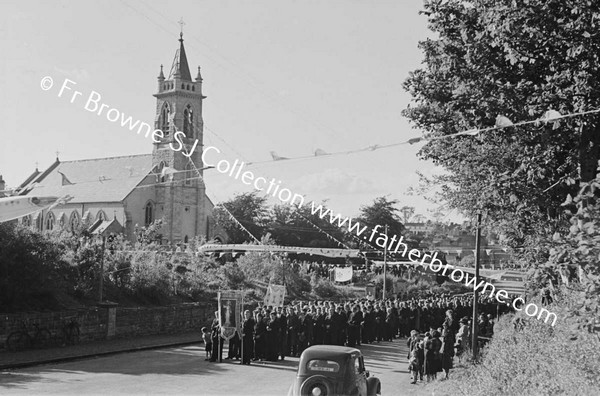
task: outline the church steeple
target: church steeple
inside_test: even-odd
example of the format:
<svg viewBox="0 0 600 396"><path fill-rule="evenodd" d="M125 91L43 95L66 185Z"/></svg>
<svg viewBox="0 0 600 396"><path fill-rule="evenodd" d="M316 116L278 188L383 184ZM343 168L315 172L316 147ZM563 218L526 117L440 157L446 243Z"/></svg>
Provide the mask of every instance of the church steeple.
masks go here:
<svg viewBox="0 0 600 396"><path fill-rule="evenodd" d="M184 46L183 41L183 33L180 33L180 48L176 52L173 62L169 77L169 79L179 79L183 81L192 81L191 75Z"/></svg>
<svg viewBox="0 0 600 396"><path fill-rule="evenodd" d="M160 141L154 143L156 151L162 151L171 160L166 162L169 167L181 170L187 163L177 163L175 152L183 152L182 144L191 149L201 149L203 137L202 102L206 97L202 94L202 78L199 70L196 79L192 79L183 42L183 36L181 32L179 40L179 48L176 52L169 75L165 78L162 68L158 78L158 90L154 95L157 99L155 129L160 129L164 135ZM180 154L184 162L188 159ZM161 155L161 161L166 159ZM182 133L176 135L177 131ZM198 168L202 167L200 162Z"/></svg>

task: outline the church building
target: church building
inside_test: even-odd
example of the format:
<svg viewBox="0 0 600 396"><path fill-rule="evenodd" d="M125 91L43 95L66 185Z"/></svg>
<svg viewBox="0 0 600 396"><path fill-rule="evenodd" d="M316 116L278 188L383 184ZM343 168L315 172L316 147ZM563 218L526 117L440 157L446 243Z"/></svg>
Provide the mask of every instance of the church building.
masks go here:
<svg viewBox="0 0 600 396"><path fill-rule="evenodd" d="M194 237L202 234L209 239L225 242L226 234L215 227L212 217L213 204L205 193L206 187L203 180L203 165L202 161L203 129L202 107L205 97L202 93L202 80L199 67L196 78L192 79L181 34L179 45L168 78L164 77L162 65L158 78L157 91L154 95L157 101L154 128L162 130L164 138L154 145L152 154L66 161L56 160L49 168L41 172L37 169L17 189L17 195L37 196L72 197L66 204L49 211L43 211L20 219L21 222L41 230L51 230L59 227L74 229L83 224L99 229L119 229L129 240L134 240L136 227L149 226L154 220L163 219L163 225L159 231L163 243L186 243ZM170 145L175 148L183 146L181 151L173 150ZM191 152L191 157L183 155Z"/></svg>

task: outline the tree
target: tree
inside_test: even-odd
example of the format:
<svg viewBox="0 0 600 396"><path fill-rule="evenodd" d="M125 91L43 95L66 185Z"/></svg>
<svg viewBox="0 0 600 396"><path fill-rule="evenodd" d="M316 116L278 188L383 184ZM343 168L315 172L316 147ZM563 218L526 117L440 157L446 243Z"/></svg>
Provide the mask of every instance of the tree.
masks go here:
<svg viewBox="0 0 600 396"><path fill-rule="evenodd" d="M230 243L235 243L254 242L254 239L235 222L231 217L232 216L257 239L261 238L264 232L264 228L268 221L268 210L266 207L266 198L259 196L257 191L236 195L234 198L219 204L215 207L214 212L217 224L221 226L227 232Z"/></svg>
<svg viewBox="0 0 600 396"><path fill-rule="evenodd" d="M404 223L408 223L411 218L414 215L415 211L415 207L405 206L401 208L400 211L402 214Z"/></svg>
<svg viewBox="0 0 600 396"><path fill-rule="evenodd" d="M550 109L564 114L584 111L600 107L600 75L598 68L600 53L600 36L597 32L600 3L591 1L533 0L432 0L425 2L424 14L428 17L429 27L438 37L419 43L425 55L424 68L411 72L403 87L413 96L414 102L403 113L430 138L472 129L543 117ZM420 156L444 167L449 173L429 181L441 186L443 198L453 207L468 215L480 210L487 211L488 223L505 234L505 242L515 247L531 247L531 252L560 225L559 207L567 194L576 191L575 186L560 182L576 177L580 167L580 179L592 179L598 158L600 133L596 132L600 120L597 115L552 121L480 133L476 137L464 136L430 141L420 152ZM532 258L538 262L545 262L548 253L542 252Z"/></svg>
<svg viewBox="0 0 600 396"><path fill-rule="evenodd" d="M10 311L27 310L41 308L52 308L52 297L55 291L60 289L68 292L72 290L68 282L74 275L74 271L63 258L64 247L51 241L48 236L14 223L0 223L0 241L2 241L0 249L0 305L3 311Z"/></svg>
<svg viewBox="0 0 600 396"><path fill-rule="evenodd" d="M299 208L288 205L275 205L271 212L270 224L267 227L272 237L278 244L288 246L319 247L343 248L338 243L331 239L328 235L340 241L344 240L344 235L343 230L328 221L329 216L325 216L322 220L317 214L311 214L311 208L307 206Z"/></svg>
<svg viewBox="0 0 600 396"><path fill-rule="evenodd" d="M373 228L379 224L381 227L388 226L388 235L402 235L405 227L401 222L397 213L399 210L394 206L398 204L398 200L389 200L384 196L375 199L371 205L367 205L361 206L360 210L359 221L363 224ZM383 232L383 228L378 231Z"/></svg>

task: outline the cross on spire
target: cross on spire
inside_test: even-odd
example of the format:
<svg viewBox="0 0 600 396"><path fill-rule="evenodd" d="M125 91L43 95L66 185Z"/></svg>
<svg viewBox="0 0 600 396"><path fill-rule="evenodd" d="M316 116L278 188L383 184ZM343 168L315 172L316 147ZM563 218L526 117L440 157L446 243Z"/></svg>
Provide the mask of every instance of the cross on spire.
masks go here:
<svg viewBox="0 0 600 396"><path fill-rule="evenodd" d="M183 34L183 27L185 24L184 20L183 22L183 17L181 17L180 21L178 23L180 26L180 38L182 38Z"/></svg>

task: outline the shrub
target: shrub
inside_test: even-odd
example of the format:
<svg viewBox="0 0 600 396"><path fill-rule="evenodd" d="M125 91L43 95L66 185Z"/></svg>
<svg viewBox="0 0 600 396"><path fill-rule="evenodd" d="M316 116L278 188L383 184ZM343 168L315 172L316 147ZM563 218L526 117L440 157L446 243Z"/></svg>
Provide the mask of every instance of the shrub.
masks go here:
<svg viewBox="0 0 600 396"><path fill-rule="evenodd" d="M472 365L457 371L450 381L434 385L436 394L452 395L456 394L489 396L490 395L595 395L600 394L600 342L595 334L579 329L569 315L575 305L579 304L574 294L567 291L561 294L561 303L546 308L558 315L559 319L555 327L540 320L520 313L516 316L525 326L517 331L513 325L514 315L509 315L501 318L495 327L495 335L489 346L484 349L480 364Z"/></svg>
<svg viewBox="0 0 600 396"><path fill-rule="evenodd" d="M20 308L27 309L36 307L28 307L27 302L33 295L45 295L59 288L70 289L68 281L72 274L68 264L63 258L63 251L62 247L54 243L47 237L30 229L11 223L0 223L0 275L0 305L3 311L12 311Z"/></svg>

